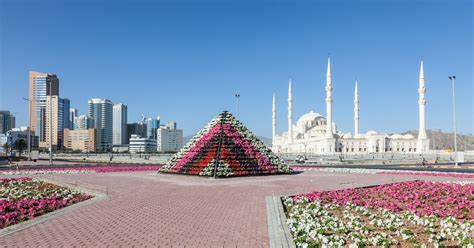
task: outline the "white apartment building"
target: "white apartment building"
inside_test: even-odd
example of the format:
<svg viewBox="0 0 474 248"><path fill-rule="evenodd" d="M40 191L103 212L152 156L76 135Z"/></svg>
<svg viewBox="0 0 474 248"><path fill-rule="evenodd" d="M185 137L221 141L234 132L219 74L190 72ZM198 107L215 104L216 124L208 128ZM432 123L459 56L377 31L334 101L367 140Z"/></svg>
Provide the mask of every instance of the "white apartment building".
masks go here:
<svg viewBox="0 0 474 248"><path fill-rule="evenodd" d="M128 135L127 134L127 105L121 104L123 103L117 103L119 104L114 104L113 109L113 145L119 145L126 144Z"/></svg>
<svg viewBox="0 0 474 248"><path fill-rule="evenodd" d="M178 152L183 146L183 130L181 129L177 129L177 125L176 122L169 122L165 125L160 127L157 131L157 151L160 152Z"/></svg>
<svg viewBox="0 0 474 248"><path fill-rule="evenodd" d="M139 135L131 135L131 137L129 141L129 152L132 153L151 153L156 152L157 148L157 141L154 139L147 138L143 138Z"/></svg>

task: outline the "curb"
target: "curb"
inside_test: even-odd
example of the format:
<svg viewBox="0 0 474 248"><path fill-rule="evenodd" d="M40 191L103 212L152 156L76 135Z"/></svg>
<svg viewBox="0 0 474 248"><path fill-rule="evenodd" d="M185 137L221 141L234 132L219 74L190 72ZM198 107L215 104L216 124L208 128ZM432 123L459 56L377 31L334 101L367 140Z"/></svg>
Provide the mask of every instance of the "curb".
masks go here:
<svg viewBox="0 0 474 248"><path fill-rule="evenodd" d="M269 239L269 243L271 248L281 247L284 248L297 248L293 241L291 233L286 224L286 216L283 209L283 205L279 196L266 196L266 202L267 216Z"/></svg>
<svg viewBox="0 0 474 248"><path fill-rule="evenodd" d="M0 230L0 238L23 230L44 222L57 217L74 210L100 201L106 199L108 196L102 193L84 188L68 184L41 178L40 180L51 183L71 189L82 192L87 194L94 195L94 198L83 201L60 209L50 212L34 218L5 228Z"/></svg>

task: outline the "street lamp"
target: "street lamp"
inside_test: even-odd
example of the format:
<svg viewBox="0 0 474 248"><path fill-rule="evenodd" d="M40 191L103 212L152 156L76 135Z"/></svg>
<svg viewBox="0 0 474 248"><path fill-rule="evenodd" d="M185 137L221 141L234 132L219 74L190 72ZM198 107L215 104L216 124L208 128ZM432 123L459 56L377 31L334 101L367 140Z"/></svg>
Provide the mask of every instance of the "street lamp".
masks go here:
<svg viewBox="0 0 474 248"><path fill-rule="evenodd" d="M455 82L456 76L453 75L448 77L451 81L452 83L452 87L453 105L453 122L454 138L455 162L455 166L458 166L457 146L457 138L456 125L456 121L455 102Z"/></svg>
<svg viewBox="0 0 474 248"><path fill-rule="evenodd" d="M237 97L237 117L239 120L239 103L240 95L238 92L237 94L235 94L236 99Z"/></svg>
<svg viewBox="0 0 474 248"><path fill-rule="evenodd" d="M49 164L50 166L53 165L52 156L53 149L52 148L52 142L53 136L52 131L53 133L52 125L53 127L52 118L52 92L53 82L50 82L49 85ZM59 102L59 99L58 100Z"/></svg>
<svg viewBox="0 0 474 248"><path fill-rule="evenodd" d="M31 123L31 100L27 98L23 98L23 100L25 100L29 102L29 112L28 110L29 115L28 120L29 118L29 123L27 128L28 134L28 144L27 142L28 148L28 161L31 161L31 131L30 127Z"/></svg>

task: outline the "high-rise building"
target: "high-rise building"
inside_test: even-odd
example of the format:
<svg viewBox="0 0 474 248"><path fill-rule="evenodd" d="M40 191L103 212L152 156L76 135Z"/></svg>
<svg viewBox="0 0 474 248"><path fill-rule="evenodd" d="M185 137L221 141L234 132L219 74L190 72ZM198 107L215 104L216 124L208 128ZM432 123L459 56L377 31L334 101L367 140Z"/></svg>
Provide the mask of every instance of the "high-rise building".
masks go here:
<svg viewBox="0 0 474 248"><path fill-rule="evenodd" d="M6 134L6 132L14 128L15 128L15 117L9 112L11 111L0 111L0 134Z"/></svg>
<svg viewBox="0 0 474 248"><path fill-rule="evenodd" d="M49 148L50 137L52 140L52 146L58 149L62 149L64 144L63 142L64 138L63 133L65 128L68 128L69 122L69 109L70 103L69 99L64 99L57 96L46 96L46 104L44 118L44 136L42 141L40 138L40 147ZM52 137L50 134L50 123L52 120Z"/></svg>
<svg viewBox="0 0 474 248"><path fill-rule="evenodd" d="M127 144L127 137L128 139L127 130L127 106L123 104L119 103L113 106L113 143L114 145L118 145Z"/></svg>
<svg viewBox="0 0 474 248"><path fill-rule="evenodd" d="M176 122L169 121L165 126L161 126L157 131L157 151L162 152L176 152L180 150L182 148L183 144L183 130L181 129L177 129L177 125Z"/></svg>
<svg viewBox="0 0 474 248"><path fill-rule="evenodd" d="M78 117L78 110L74 108L70 108L69 111L69 129L74 129L75 125L75 123L74 122L76 117Z"/></svg>
<svg viewBox="0 0 474 248"><path fill-rule="evenodd" d="M157 137L157 130L160 126L160 117L155 118L157 119L151 118L147 118L146 121L147 128L147 132L146 136L151 139L156 139Z"/></svg>
<svg viewBox="0 0 474 248"><path fill-rule="evenodd" d="M92 120L92 125L96 130L97 144L96 142L97 151L102 152L108 151L112 149L113 139L113 104L110 100L106 99L100 99L96 98L88 101L88 115Z"/></svg>
<svg viewBox="0 0 474 248"><path fill-rule="evenodd" d="M40 142L45 142L46 138L46 131L45 127L46 119L46 106L47 96L59 96L59 80L57 76L53 74L44 73L40 72L30 71L29 76L29 125L31 129L39 139Z"/></svg>
<svg viewBox="0 0 474 248"><path fill-rule="evenodd" d="M85 115L80 115L82 116L76 117L74 119L74 129L80 129L80 130L84 129L88 129L93 127L92 120L92 119Z"/></svg>
<svg viewBox="0 0 474 248"><path fill-rule="evenodd" d="M146 122L142 122L144 121L136 123L131 123L127 124L127 141L129 141L130 140L132 135L138 135L141 137L147 137L147 126Z"/></svg>
<svg viewBox="0 0 474 248"><path fill-rule="evenodd" d="M71 128L70 123L70 100L66 98L59 98L59 103L60 115L60 119L62 116L62 129L66 129L66 128L70 129Z"/></svg>

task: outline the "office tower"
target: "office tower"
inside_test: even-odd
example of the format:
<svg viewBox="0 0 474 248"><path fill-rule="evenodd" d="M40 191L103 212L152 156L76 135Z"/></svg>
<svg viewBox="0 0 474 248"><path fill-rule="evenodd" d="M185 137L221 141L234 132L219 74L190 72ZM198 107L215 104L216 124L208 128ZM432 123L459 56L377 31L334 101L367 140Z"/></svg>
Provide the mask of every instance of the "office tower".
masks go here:
<svg viewBox="0 0 474 248"><path fill-rule="evenodd" d="M51 95L54 96L59 96L59 80L57 76L53 74L44 73L40 72L30 71L29 74L29 125L31 129L39 139L40 143L46 141L46 131L45 127L46 121L46 106L47 96Z"/></svg>
<svg viewBox="0 0 474 248"><path fill-rule="evenodd" d="M127 131L127 106L123 104L119 103L113 106L113 143L114 145L118 145L127 144L127 136L128 138Z"/></svg>
<svg viewBox="0 0 474 248"><path fill-rule="evenodd" d="M74 121L77 116L78 118L78 110L74 108L70 108L69 113L69 129L74 129Z"/></svg>
<svg viewBox="0 0 474 248"><path fill-rule="evenodd" d="M70 129L71 128L70 123L70 100L66 98L59 98L60 117L61 118L62 116L62 129L66 129L66 128Z"/></svg>
<svg viewBox="0 0 474 248"><path fill-rule="evenodd" d="M160 117L155 118L157 119L149 118L147 118L146 121L147 128L147 132L146 136L151 139L155 139L157 138L156 133L157 135L157 130L160 126Z"/></svg>
<svg viewBox="0 0 474 248"><path fill-rule="evenodd" d="M44 138L42 141L40 138L40 147L49 148L49 141L52 137L52 146L56 149L62 149L64 137L63 138L64 129L68 128L69 122L69 112L70 100L65 98L60 98L57 96L46 96L46 104L44 118L45 116L44 127ZM52 133L50 136L50 121L52 121ZM50 118L50 114L52 115Z"/></svg>
<svg viewBox="0 0 474 248"><path fill-rule="evenodd" d="M14 128L15 128L15 117L9 112L11 111L0 111L0 134L6 134L6 132Z"/></svg>
<svg viewBox="0 0 474 248"><path fill-rule="evenodd" d="M127 141L129 141L130 140L132 135L138 135L141 137L147 137L147 126L146 122L142 121L141 122L135 123L131 123L127 124Z"/></svg>
<svg viewBox="0 0 474 248"><path fill-rule="evenodd" d="M176 122L169 121L165 126L161 126L157 131L157 151L162 152L176 152L180 150L182 148L183 144L183 130L181 129L177 129L177 125Z"/></svg>
<svg viewBox="0 0 474 248"><path fill-rule="evenodd" d="M96 136L97 142L96 144L98 152L106 152L111 150L113 141L112 133L113 131L113 104L110 100L106 99L100 99L96 98L88 101L88 115L92 120L92 127L96 129Z"/></svg>

